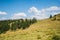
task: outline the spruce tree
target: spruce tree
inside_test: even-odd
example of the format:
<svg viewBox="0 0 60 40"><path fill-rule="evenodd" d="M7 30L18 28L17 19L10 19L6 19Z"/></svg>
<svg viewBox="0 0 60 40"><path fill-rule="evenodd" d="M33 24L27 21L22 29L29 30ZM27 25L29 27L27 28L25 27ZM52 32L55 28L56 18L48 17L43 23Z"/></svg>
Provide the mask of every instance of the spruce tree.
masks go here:
<svg viewBox="0 0 60 40"><path fill-rule="evenodd" d="M51 14L49 18L52 18L52 16Z"/></svg>

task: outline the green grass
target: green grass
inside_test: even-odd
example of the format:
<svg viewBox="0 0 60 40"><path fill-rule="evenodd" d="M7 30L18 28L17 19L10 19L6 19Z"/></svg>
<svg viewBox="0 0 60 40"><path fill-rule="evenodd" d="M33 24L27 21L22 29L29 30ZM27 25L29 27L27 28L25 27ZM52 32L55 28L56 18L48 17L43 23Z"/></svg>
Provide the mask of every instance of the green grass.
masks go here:
<svg viewBox="0 0 60 40"><path fill-rule="evenodd" d="M4 34L0 34L0 40L53 40L52 37L53 35L57 35L60 36L60 21L57 20L53 21L50 19L45 19L43 20L38 20L37 23L32 24L30 27L24 30L20 29L21 30L16 30L15 32L11 31L6 31L8 32Z"/></svg>

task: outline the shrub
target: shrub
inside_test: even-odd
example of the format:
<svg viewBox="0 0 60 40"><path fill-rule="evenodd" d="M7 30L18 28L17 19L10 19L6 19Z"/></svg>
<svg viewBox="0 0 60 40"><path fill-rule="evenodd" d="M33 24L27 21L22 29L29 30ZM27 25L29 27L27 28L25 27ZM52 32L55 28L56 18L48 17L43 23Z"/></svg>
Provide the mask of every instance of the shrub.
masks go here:
<svg viewBox="0 0 60 40"><path fill-rule="evenodd" d="M46 39L49 40L60 40L60 36L55 34L51 35Z"/></svg>
<svg viewBox="0 0 60 40"><path fill-rule="evenodd" d="M39 36L38 34L37 39L41 39L40 34Z"/></svg>
<svg viewBox="0 0 60 40"><path fill-rule="evenodd" d="M56 14L53 18L53 20L56 20Z"/></svg>
<svg viewBox="0 0 60 40"><path fill-rule="evenodd" d="M60 37L57 35L53 35L52 40L60 40Z"/></svg>

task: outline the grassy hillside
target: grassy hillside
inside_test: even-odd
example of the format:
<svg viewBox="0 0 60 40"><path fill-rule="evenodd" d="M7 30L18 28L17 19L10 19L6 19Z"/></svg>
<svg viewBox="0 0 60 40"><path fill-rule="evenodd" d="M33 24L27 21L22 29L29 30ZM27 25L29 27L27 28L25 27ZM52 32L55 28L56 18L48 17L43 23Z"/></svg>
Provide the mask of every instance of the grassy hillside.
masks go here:
<svg viewBox="0 0 60 40"><path fill-rule="evenodd" d="M35 23L31 25L30 26L30 27L24 30L20 29L21 30L11 31L10 30L8 31L4 34L0 34L0 40L60 40L60 20L59 20L55 19L57 20L52 20L52 18L50 19L38 20L37 23ZM55 16L59 19L60 17L59 18L57 16Z"/></svg>

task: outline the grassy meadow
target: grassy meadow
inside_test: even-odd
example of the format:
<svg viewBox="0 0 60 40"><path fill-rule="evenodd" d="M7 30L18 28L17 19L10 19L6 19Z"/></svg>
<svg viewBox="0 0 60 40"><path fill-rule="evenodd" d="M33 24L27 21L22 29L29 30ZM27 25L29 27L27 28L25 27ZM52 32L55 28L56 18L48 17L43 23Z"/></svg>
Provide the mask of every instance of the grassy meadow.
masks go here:
<svg viewBox="0 0 60 40"><path fill-rule="evenodd" d="M10 31L8 31L4 34L2 34L4 33L0 34L0 40L60 40L60 21L58 20L51 21L53 20L51 19L47 18L49 19L37 20L37 22L35 23L30 25L30 27L23 30L22 29L18 29L15 31L8 30Z"/></svg>

